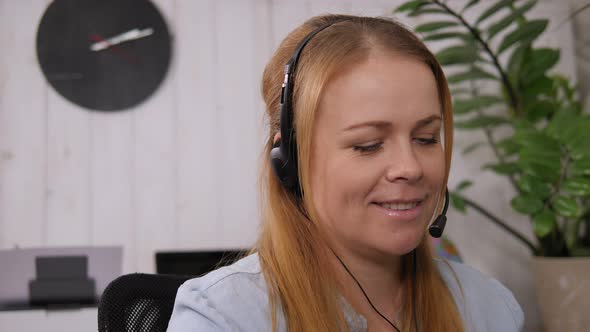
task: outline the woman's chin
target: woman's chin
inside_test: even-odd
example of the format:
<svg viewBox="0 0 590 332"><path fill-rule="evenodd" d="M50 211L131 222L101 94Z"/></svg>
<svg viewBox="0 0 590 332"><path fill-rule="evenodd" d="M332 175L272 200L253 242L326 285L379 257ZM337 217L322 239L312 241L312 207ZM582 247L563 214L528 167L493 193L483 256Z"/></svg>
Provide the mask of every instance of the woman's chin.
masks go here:
<svg viewBox="0 0 590 332"><path fill-rule="evenodd" d="M423 234L410 234L403 236L393 236L391 240L392 241L382 242L382 246L380 246L379 250L390 255L395 256L402 256L407 254L411 252L419 246L423 239Z"/></svg>

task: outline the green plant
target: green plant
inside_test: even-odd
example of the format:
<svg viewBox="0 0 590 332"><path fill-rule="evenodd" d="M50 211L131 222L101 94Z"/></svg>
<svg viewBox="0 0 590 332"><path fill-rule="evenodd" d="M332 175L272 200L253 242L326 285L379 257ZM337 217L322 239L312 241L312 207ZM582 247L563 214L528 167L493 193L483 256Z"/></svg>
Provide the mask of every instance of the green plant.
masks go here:
<svg viewBox="0 0 590 332"><path fill-rule="evenodd" d="M560 50L532 45L547 28L548 19L528 19L525 14L537 4L535 0L526 1L504 0L481 2L486 6L474 22L469 22L463 15L479 4L478 0L465 1L465 5L459 10L452 8L444 1L413 0L405 3L395 10L411 16L437 17L415 28L416 32L421 33L425 42L444 41L451 44L435 55L445 70L452 93L456 128L464 130L482 130L487 141L474 143L462 152L466 155L483 146L490 147L496 159L494 163L482 165L482 169L507 177L516 193L510 204L514 210L529 217L538 242L534 244L508 224L462 193L474 183L465 179L451 194L451 202L454 208L463 212L468 208L473 208L510 233L539 256L590 256L590 116L583 113L573 85L566 77L549 73L559 60ZM495 93L489 93L490 82L496 86Z"/></svg>

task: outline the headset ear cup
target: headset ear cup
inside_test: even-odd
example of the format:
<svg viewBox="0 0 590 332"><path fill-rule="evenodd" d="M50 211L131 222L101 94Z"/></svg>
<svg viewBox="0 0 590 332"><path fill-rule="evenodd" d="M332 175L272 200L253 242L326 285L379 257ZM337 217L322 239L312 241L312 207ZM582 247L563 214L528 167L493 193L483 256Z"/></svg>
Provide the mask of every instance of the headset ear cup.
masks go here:
<svg viewBox="0 0 590 332"><path fill-rule="evenodd" d="M284 188L289 192L293 193L297 197L302 197L302 194L299 185L296 162L285 157L285 156L281 149L280 144L276 144L280 146L272 148L270 154L270 159L271 165L276 175Z"/></svg>
<svg viewBox="0 0 590 332"><path fill-rule="evenodd" d="M280 142L278 147L276 143L270 153L270 161L274 172L278 178L280 182L284 185L287 179L285 178L287 177L285 165L286 161L281 151L280 146Z"/></svg>

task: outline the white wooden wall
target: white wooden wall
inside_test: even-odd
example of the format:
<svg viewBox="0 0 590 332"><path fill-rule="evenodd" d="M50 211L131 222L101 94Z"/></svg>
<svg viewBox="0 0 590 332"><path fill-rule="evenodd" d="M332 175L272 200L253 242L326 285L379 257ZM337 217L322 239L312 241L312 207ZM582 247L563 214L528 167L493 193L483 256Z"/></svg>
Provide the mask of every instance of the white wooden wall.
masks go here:
<svg viewBox="0 0 590 332"><path fill-rule="evenodd" d="M79 108L58 95L44 80L36 59L35 42L37 26L49 0L0 0L0 248L84 245L124 245L124 272L154 272L154 250L193 248L229 248L251 246L256 238L258 223L257 178L262 143L264 139L263 106L259 91L262 70L272 51L290 30L312 15L329 12L388 16L401 0L299 0L154 0L166 18L174 40L173 59L168 76L158 91L146 102L131 110L113 114L90 112ZM455 241L468 263L500 280L513 290L527 313L527 330L534 331L539 325L529 268L530 258L526 249L499 229L474 213L464 216L451 212L447 234ZM475 178L479 189L472 196L530 236L530 228L526 220L507 209L512 193L507 181L479 170L480 161L492 158L490 151L482 150L467 158L456 152L453 166L451 187L465 177ZM553 19L543 43L562 48L561 71L573 77L571 24L556 26L568 15L567 2L545 0L538 6L533 14ZM457 132L456 151L480 139L479 133ZM401 17L401 21L411 26L418 23Z"/></svg>

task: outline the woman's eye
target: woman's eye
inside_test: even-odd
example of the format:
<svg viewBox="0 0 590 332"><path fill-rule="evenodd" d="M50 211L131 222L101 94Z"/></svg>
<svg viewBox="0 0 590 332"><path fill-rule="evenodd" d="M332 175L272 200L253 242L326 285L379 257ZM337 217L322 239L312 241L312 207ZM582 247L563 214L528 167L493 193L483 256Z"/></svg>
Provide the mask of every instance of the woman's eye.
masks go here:
<svg viewBox="0 0 590 332"><path fill-rule="evenodd" d="M383 143L382 142L378 142L378 143L367 145L353 146L353 149L362 153L369 153L374 152L378 150L382 147Z"/></svg>
<svg viewBox="0 0 590 332"><path fill-rule="evenodd" d="M418 143L422 145L433 145L439 142L438 141L436 138L417 138Z"/></svg>

